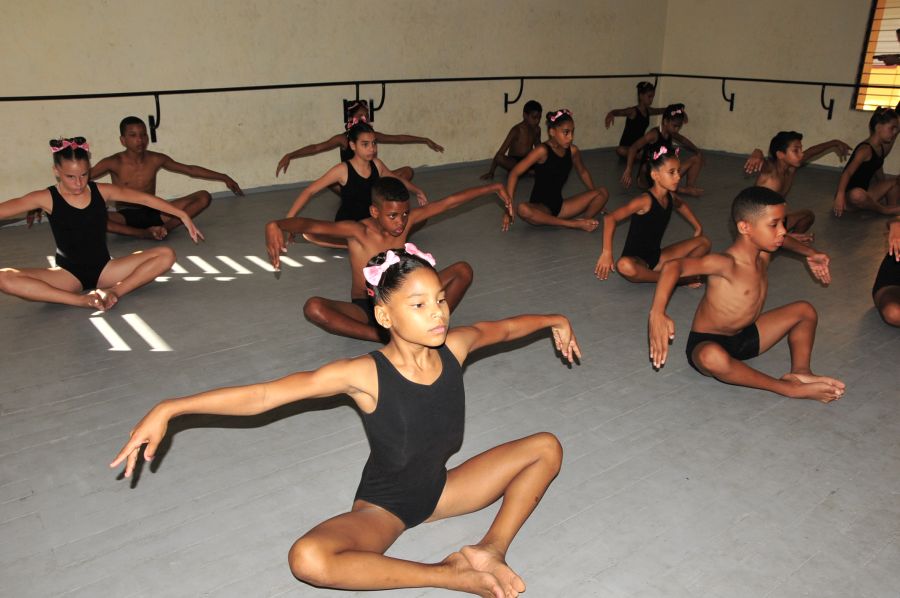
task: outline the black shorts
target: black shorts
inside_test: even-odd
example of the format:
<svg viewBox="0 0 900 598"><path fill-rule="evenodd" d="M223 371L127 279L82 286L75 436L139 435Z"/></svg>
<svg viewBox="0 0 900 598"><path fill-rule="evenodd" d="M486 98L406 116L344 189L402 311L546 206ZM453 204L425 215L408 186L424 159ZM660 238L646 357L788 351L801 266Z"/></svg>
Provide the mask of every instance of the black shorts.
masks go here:
<svg viewBox="0 0 900 598"><path fill-rule="evenodd" d="M117 212L123 216L127 225L134 228L145 229L156 226L163 226L163 222L161 218L161 212L157 210L143 206L135 208L126 208Z"/></svg>
<svg viewBox="0 0 900 598"><path fill-rule="evenodd" d="M893 255L887 254L883 260L876 276L872 291L873 297L881 289L888 286L900 286L900 264Z"/></svg>
<svg viewBox="0 0 900 598"><path fill-rule="evenodd" d="M370 298L351 298L351 302L361 308L366 313L368 320L368 324L372 326L379 327L375 318L374 311L374 304Z"/></svg>
<svg viewBox="0 0 900 598"><path fill-rule="evenodd" d="M686 353L688 362L696 371L701 372L693 360L693 352L697 345L703 342L713 342L723 347L730 356L741 361L759 356L760 344L758 329L755 323L732 335L725 335L691 331L686 344Z"/></svg>

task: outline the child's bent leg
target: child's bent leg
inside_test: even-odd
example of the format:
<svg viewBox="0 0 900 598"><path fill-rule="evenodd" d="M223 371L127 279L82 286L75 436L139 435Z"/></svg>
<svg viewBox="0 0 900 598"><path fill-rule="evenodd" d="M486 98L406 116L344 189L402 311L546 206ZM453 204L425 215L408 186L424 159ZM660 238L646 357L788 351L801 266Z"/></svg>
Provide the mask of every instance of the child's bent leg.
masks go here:
<svg viewBox="0 0 900 598"><path fill-rule="evenodd" d="M429 521L433 521L480 510L502 497L503 502L487 533L477 545L465 547L461 551L476 569L490 573L497 577L507 595L515 596L526 589L524 583L506 564L505 556L513 539L532 512L559 471L562 461L562 448L556 437L548 433L539 433L531 436L503 444L474 457L448 472L446 485L436 508Z"/></svg>
<svg viewBox="0 0 900 598"><path fill-rule="evenodd" d="M588 191L564 201L558 216L553 216L545 205L538 203L523 202L518 204L517 213L521 218L530 224L537 226L556 226L583 230L590 233L599 226L599 221L592 219L575 219L574 217L585 210L588 206L599 194L595 191ZM565 217L564 214L572 214Z"/></svg>
<svg viewBox="0 0 900 598"><path fill-rule="evenodd" d="M91 296L81 294L81 283L70 273L62 268L40 269L21 269L5 268L0 270L0 292L32 301L38 301L92 308L103 307L91 301Z"/></svg>
<svg viewBox="0 0 900 598"><path fill-rule="evenodd" d="M813 211L806 209L801 209L787 214L785 218L785 227L789 233L806 233L812 226L815 221L815 215Z"/></svg>
<svg viewBox="0 0 900 598"><path fill-rule="evenodd" d="M368 316L362 308L351 303L318 297L311 297L305 304L303 310L305 317L314 324L330 333L346 337L376 342L380 340L377 328L369 323Z"/></svg>
<svg viewBox="0 0 900 598"><path fill-rule="evenodd" d="M441 270L438 275L445 293L445 297L447 301L451 314L459 304L473 281L474 273L470 265L466 262L457 262Z"/></svg>
<svg viewBox="0 0 900 598"><path fill-rule="evenodd" d="M592 191L586 192L565 200L558 216L563 219L570 219L580 215L589 220L592 219L603 210L609 198L609 191L604 187L599 187Z"/></svg>
<svg viewBox="0 0 900 598"><path fill-rule="evenodd" d="M886 286L878 290L874 296L874 303L885 323L896 327L900 327L900 286Z"/></svg>
<svg viewBox="0 0 900 598"><path fill-rule="evenodd" d="M489 574L477 571L458 553L437 564L424 564L387 557L383 554L403 532L404 526L397 517L382 509L357 500L353 511L337 516L318 525L294 543L289 553L289 562L292 573L299 579L317 586L353 590L374 590L416 587L440 587L488 597L503 598L497 580Z"/></svg>
<svg viewBox="0 0 900 598"><path fill-rule="evenodd" d="M210 204L212 199L210 193L204 190L201 190L180 198L171 201L171 204L186 212L189 217L193 219L207 208ZM162 213L161 217L167 230L171 230L181 225L181 220L170 215Z"/></svg>
<svg viewBox="0 0 900 598"><path fill-rule="evenodd" d="M115 302L117 298L151 282L158 276L170 270L176 259L174 251L168 247L153 247L153 248L137 252L125 257L111 259L102 271L97 284L98 288L111 294L112 302L106 307L111 307Z"/></svg>
<svg viewBox="0 0 900 598"><path fill-rule="evenodd" d="M681 168L682 178L685 182L685 185L679 189L679 193L691 196L699 196L703 194L703 189L696 186L697 181L701 170L705 163L705 159L702 154L698 155L696 154L681 163Z"/></svg>
<svg viewBox="0 0 900 598"><path fill-rule="evenodd" d="M895 215L900 214L900 205L888 205L882 204L879 200L889 193L890 189L895 185L893 179L886 181L880 181L876 183L867 191L860 188L852 189L846 193L847 206L855 210L866 210L875 212L884 215Z"/></svg>
<svg viewBox="0 0 900 598"><path fill-rule="evenodd" d="M638 283L655 282L659 280L660 273L649 268L646 262L640 258L628 256L622 256L616 263L616 272L628 281Z"/></svg>
<svg viewBox="0 0 900 598"><path fill-rule="evenodd" d="M620 146L619 146L614 149L616 153L619 157L627 159L630 147Z"/></svg>
<svg viewBox="0 0 900 598"><path fill-rule="evenodd" d="M408 166L403 166L393 171L398 177L407 181L412 181L414 177L414 171L412 167Z"/></svg>

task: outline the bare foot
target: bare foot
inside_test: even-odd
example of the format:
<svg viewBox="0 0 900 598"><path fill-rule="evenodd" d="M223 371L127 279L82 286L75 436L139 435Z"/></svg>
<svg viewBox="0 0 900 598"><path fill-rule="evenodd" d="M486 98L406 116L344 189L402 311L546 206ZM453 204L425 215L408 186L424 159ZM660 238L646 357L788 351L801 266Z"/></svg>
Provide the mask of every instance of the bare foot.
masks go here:
<svg viewBox="0 0 900 598"><path fill-rule="evenodd" d="M100 311L105 311L104 302L105 293L98 289L89 292L84 296L87 302L86 307Z"/></svg>
<svg viewBox="0 0 900 598"><path fill-rule="evenodd" d="M491 573L500 583L508 598L514 598L525 591L525 583L506 563L503 555L499 551L489 546L473 545L463 547L460 551L476 570Z"/></svg>
<svg viewBox="0 0 900 598"><path fill-rule="evenodd" d="M165 238L168 234L168 229L165 228L165 226L151 226L145 230L148 239L149 238L155 240L161 240Z"/></svg>
<svg viewBox="0 0 900 598"><path fill-rule="evenodd" d="M821 376L803 374L789 373L782 377L782 379L791 383L794 387L789 395L791 398L808 399L812 399L825 403L829 403L840 398L844 393L844 384L835 379Z"/></svg>
<svg viewBox="0 0 900 598"><path fill-rule="evenodd" d="M700 197L704 193L704 189L698 187L692 186L686 186L679 189L678 192L687 196Z"/></svg>
<svg viewBox="0 0 900 598"><path fill-rule="evenodd" d="M587 232L592 232L598 228L599 224L598 220L590 219L582 219L578 218L571 221L573 224L572 228L577 228L583 230Z"/></svg>
<svg viewBox="0 0 900 598"><path fill-rule="evenodd" d="M454 576L453 582L449 585L449 589L470 593L485 598L506 598L497 578L492 573L476 570L465 556L459 552L453 552L441 562L450 568Z"/></svg>
<svg viewBox="0 0 900 598"><path fill-rule="evenodd" d="M118 301L118 295L112 291L107 289L105 290L97 289L97 292L101 294L103 301L103 310L105 311L113 307Z"/></svg>

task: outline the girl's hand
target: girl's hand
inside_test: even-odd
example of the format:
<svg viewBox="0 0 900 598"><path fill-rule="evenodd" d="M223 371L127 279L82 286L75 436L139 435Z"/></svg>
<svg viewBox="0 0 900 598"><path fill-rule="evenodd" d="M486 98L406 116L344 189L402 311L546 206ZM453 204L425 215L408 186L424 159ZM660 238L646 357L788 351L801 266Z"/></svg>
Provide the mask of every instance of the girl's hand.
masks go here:
<svg viewBox="0 0 900 598"><path fill-rule="evenodd" d="M226 185L235 195L240 196L244 196L244 192L234 180L229 177L226 177L225 181L224 181ZM277 177L277 171L276 174Z"/></svg>
<svg viewBox="0 0 900 598"><path fill-rule="evenodd" d="M429 139L426 139L425 144L432 150L436 152L444 152L444 148L440 145Z"/></svg>
<svg viewBox="0 0 900 598"><path fill-rule="evenodd" d="M114 460L110 463L109 468L115 468L125 460L126 464L124 475L126 478L130 477L135 468L141 447L146 444L144 451L144 460L150 462L154 458L156 451L166 432L168 419L161 408L161 403L148 412L131 432L130 438L119 452Z"/></svg>
<svg viewBox="0 0 900 598"><path fill-rule="evenodd" d="M835 198L833 202L833 212L836 217L841 217L844 212L846 207L846 202L844 193L839 193Z"/></svg>
<svg viewBox="0 0 900 598"><path fill-rule="evenodd" d="M889 254L895 257L896 261L900 261L900 220L889 223L888 250Z"/></svg>
<svg viewBox="0 0 900 598"><path fill-rule="evenodd" d="M594 270L596 277L601 280L607 280L610 272L615 270L614 262L610 253L605 251L602 251L599 257Z"/></svg>
<svg viewBox="0 0 900 598"><path fill-rule="evenodd" d="M673 320L664 313L651 312L649 316L648 327L648 333L650 349L650 359L654 368L659 369L665 364L667 356L669 345L674 339L675 335L675 328Z"/></svg>
<svg viewBox="0 0 900 598"><path fill-rule="evenodd" d="M830 257L823 253L816 253L807 257L807 262L814 276L817 279L825 285L830 284L831 278L829 269Z"/></svg>
<svg viewBox="0 0 900 598"><path fill-rule="evenodd" d="M205 239L203 235L200 231L194 224L190 217L185 214L181 219L182 222L189 233L194 243L197 244L201 241L204 241Z"/></svg>
<svg viewBox="0 0 900 598"><path fill-rule="evenodd" d="M552 333L556 349L562 353L563 357L570 363L574 363L576 357L580 360L582 356L570 324L568 320L563 317L563 324L552 327Z"/></svg>
<svg viewBox="0 0 900 598"><path fill-rule="evenodd" d="M614 114L611 112L607 113L607 114L605 118L605 128L609 129L612 125L614 122Z"/></svg>
<svg viewBox="0 0 900 598"><path fill-rule="evenodd" d="M501 229L502 232L508 232L510 225L513 221L513 217L512 217L511 213L507 213L505 212L503 217Z"/></svg>
<svg viewBox="0 0 900 598"><path fill-rule="evenodd" d="M428 200L424 192L420 190L416 192L416 196L418 204L421 206L428 204Z"/></svg>
<svg viewBox="0 0 900 598"><path fill-rule="evenodd" d="M835 152L839 158L840 162L844 162L848 155L850 154L851 150L850 146L844 142L840 140L835 140Z"/></svg>
<svg viewBox="0 0 900 598"><path fill-rule="evenodd" d="M291 161L291 157L287 154L282 157L278 164L276 168L276 179L281 171L285 173L285 175Z"/></svg>
<svg viewBox="0 0 900 598"><path fill-rule="evenodd" d="M630 187L632 183L632 178L630 170L626 170L622 175L620 180L622 184L626 189Z"/></svg>
<svg viewBox="0 0 900 598"><path fill-rule="evenodd" d="M513 207L511 199L508 194L504 187L500 185L496 192L497 196L500 198L504 205L505 212L509 217L511 222L513 218Z"/></svg>
<svg viewBox="0 0 900 598"><path fill-rule="evenodd" d="M267 253L273 266L276 270L280 270L280 255L287 252L287 242L283 233L273 221L266 225L266 247Z"/></svg>

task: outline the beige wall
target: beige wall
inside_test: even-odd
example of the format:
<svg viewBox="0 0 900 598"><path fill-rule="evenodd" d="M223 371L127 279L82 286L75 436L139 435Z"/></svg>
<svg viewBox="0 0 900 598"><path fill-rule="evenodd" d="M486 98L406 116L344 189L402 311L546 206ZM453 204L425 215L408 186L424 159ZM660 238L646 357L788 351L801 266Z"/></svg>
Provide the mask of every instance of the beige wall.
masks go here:
<svg viewBox="0 0 900 598"><path fill-rule="evenodd" d="M757 0L753 2L738 2L734 0L669 0L662 67L664 72L841 82L855 82L870 6L869 0ZM666 79L658 94L659 102L684 101L692 118L682 132L700 146L712 149L745 153L756 147L767 149L769 139L779 130L797 130L804 134L804 144L813 144L833 138L843 139L852 146L867 136L867 124L871 113L850 110L851 89L827 88L826 99L835 98L833 120L827 120L827 114L820 106L820 87L795 86L752 83L727 83L727 93L735 92L735 110L731 113L721 95L721 82L681 79ZM896 172L900 163L897 156L892 156L885 167ZM819 161L830 166L840 164L833 155Z"/></svg>
<svg viewBox="0 0 900 598"><path fill-rule="evenodd" d="M417 0L193 1L176 0L61 3L55 0L10 3L0 24L3 95L31 95L233 86L312 81L522 74L642 73L660 68L666 15L664 1L589 0L549 3L543 0ZM152 147L183 161L227 172L247 188L314 178L336 162L336 152L292 163L287 179L274 179L275 163L288 150L327 138L341 129L340 99L354 94L352 87L163 97L159 143ZM584 147L611 146L620 132L602 129L602 114L611 106L632 103L634 80L607 82L527 83L522 101L503 114L503 92L516 93L517 82L388 86L384 109L376 114L376 128L391 133L408 132L431 137L447 148L442 156L419 146L385 146L380 155L389 166L454 163L489 158L520 114L523 101L535 97L548 108L566 105L576 111L579 143ZM0 197L9 197L52 183L46 141L53 136L82 134L91 140L95 160L119 149L117 122L130 113L145 118L153 109L152 97L122 99L0 104L0 125L8 151L0 179ZM164 174L157 191L168 197L204 186L215 192L225 188ZM378 99L381 90L372 87L361 95Z"/></svg>

